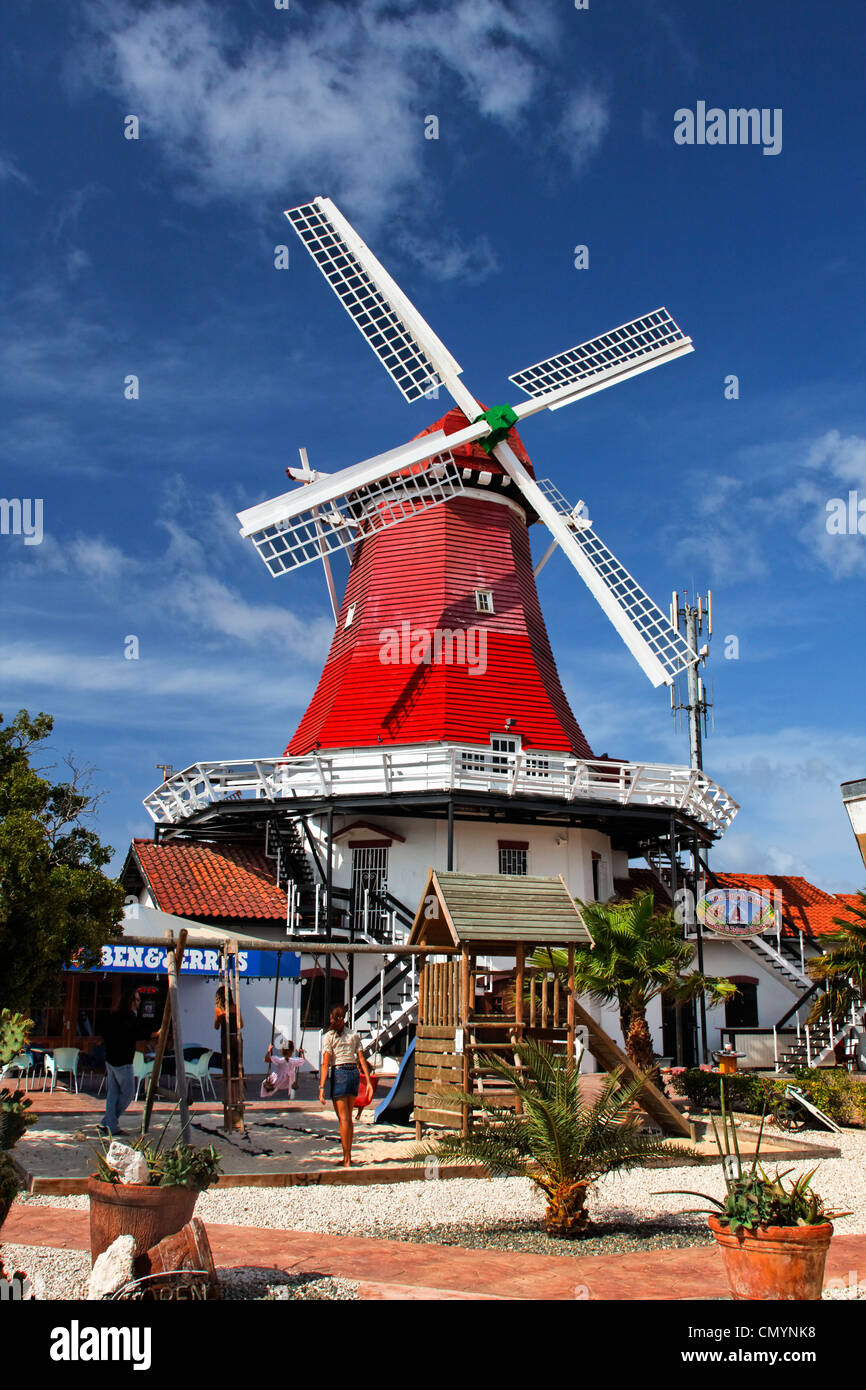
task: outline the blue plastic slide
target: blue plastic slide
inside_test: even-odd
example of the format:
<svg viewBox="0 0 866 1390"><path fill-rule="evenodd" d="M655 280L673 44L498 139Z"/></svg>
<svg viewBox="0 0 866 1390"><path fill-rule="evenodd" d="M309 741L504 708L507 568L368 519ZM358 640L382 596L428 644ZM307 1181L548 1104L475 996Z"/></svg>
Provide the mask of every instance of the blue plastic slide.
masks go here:
<svg viewBox="0 0 866 1390"><path fill-rule="evenodd" d="M408 1126L414 1105L415 1039L413 1039L405 1054L390 1090L378 1106L374 1114L374 1123L391 1123Z"/></svg>

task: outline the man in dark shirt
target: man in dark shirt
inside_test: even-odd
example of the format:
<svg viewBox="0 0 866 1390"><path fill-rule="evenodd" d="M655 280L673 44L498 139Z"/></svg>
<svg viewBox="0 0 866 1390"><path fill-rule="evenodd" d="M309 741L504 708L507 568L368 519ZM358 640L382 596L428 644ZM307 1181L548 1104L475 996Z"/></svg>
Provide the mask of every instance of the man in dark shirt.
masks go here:
<svg viewBox="0 0 866 1390"><path fill-rule="evenodd" d="M114 1136L124 1133L119 1128L119 1118L132 1101L135 1088L133 1059L139 1042L151 1035L140 1021L138 1015L141 999L138 989L124 991L117 1010L109 1015L103 1029L107 1083L106 1108L100 1129Z"/></svg>

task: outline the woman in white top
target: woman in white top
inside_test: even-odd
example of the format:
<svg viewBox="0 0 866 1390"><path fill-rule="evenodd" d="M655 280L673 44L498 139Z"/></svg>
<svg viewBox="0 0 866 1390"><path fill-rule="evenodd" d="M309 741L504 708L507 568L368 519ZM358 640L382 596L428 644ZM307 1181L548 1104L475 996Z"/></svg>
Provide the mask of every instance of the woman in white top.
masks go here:
<svg viewBox="0 0 866 1390"><path fill-rule="evenodd" d="M359 1035L346 1029L345 1008L336 1005L329 1013L330 1029L322 1038L322 1056L319 1098L322 1104L326 1104L325 1091L329 1068L333 1068L330 1093L339 1122L341 1143L343 1151L343 1166L350 1167L354 1127L352 1113L360 1086L360 1071L363 1071L368 1086L372 1092L372 1080L367 1061L363 1054Z"/></svg>

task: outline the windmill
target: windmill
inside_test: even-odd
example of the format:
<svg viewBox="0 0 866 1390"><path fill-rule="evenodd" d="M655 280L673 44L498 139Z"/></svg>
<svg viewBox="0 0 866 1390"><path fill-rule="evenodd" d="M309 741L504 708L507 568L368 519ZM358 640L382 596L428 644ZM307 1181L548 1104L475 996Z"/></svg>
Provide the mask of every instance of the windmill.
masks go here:
<svg viewBox="0 0 866 1390"><path fill-rule="evenodd" d="M284 213L333 290L407 402L433 396L441 386L450 394L464 422L449 431L438 429L329 475L305 469L289 471L303 486L238 513L242 536L251 539L271 574L276 577L320 559L327 565L329 554L406 521L463 493L466 478L454 455L464 446L477 445L500 466L503 486L519 498L529 518L545 525L553 538L535 573L559 546L654 686L671 684L678 672L701 659L594 530L582 501L573 507L550 480L536 481L511 442L516 424L545 409L555 410L692 351L692 344L663 307L513 374L509 379L528 399L485 410L460 379L463 370L332 201L322 197Z"/></svg>

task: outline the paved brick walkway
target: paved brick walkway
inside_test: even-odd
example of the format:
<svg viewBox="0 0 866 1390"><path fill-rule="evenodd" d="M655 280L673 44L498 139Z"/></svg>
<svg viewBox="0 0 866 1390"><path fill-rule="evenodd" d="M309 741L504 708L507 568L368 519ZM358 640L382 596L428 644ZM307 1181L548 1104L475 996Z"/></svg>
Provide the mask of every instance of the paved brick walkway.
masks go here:
<svg viewBox="0 0 866 1390"><path fill-rule="evenodd" d="M467 1250L457 1247L214 1224L207 1227L217 1267L251 1265L297 1273L326 1274L359 1281L361 1297L369 1299L645 1300L704 1300L728 1297L720 1256L714 1246L603 1256L549 1256L497 1251ZM4 1242L84 1250L89 1248L89 1213L83 1211L15 1203L1 1232ZM853 1278L866 1284L866 1235L836 1235L827 1261L827 1281Z"/></svg>

